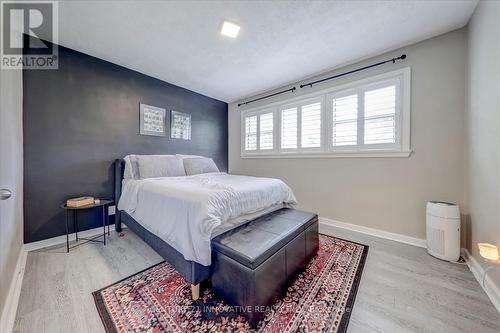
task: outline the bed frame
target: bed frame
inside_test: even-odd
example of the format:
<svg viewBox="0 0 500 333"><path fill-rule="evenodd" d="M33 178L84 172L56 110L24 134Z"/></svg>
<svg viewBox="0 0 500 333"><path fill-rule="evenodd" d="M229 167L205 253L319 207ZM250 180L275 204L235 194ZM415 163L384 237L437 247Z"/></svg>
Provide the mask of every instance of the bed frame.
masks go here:
<svg viewBox="0 0 500 333"><path fill-rule="evenodd" d="M210 277L211 267L202 265L193 261L184 260L184 256L160 238L147 230L131 216L125 212L116 209L115 222L115 231L122 232L122 222L149 245L180 273L191 285L193 300L199 299L200 283L206 280ZM124 159L116 159L114 165L114 172L115 170L114 183L115 193L114 198L116 206L121 196L122 188L122 182L124 173L125 163Z"/></svg>

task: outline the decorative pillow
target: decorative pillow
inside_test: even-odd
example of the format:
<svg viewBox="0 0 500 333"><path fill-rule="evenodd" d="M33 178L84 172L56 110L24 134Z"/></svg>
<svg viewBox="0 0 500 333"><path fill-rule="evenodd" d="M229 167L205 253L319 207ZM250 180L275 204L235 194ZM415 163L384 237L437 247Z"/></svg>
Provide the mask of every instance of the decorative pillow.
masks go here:
<svg viewBox="0 0 500 333"><path fill-rule="evenodd" d="M171 177L184 176L186 175L183 164L183 160L179 156L165 155L155 155L145 156L137 155L137 161L140 179L152 178L157 177Z"/></svg>
<svg viewBox="0 0 500 333"><path fill-rule="evenodd" d="M197 158L184 158L183 161L185 171L188 176L191 175L206 173L215 172L220 172L214 161L211 158L199 157Z"/></svg>

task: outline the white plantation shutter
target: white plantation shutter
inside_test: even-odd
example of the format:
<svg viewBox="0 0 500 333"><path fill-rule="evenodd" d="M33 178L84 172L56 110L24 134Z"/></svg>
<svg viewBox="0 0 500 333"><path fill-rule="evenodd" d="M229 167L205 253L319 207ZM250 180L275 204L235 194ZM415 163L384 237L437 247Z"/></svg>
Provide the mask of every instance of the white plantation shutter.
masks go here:
<svg viewBox="0 0 500 333"><path fill-rule="evenodd" d="M365 120L364 141L365 144L381 144L396 143L396 85L390 85L392 86L366 91L364 94L364 116Z"/></svg>
<svg viewBox="0 0 500 333"><path fill-rule="evenodd" d="M248 151L256 150L257 148L257 116L250 116L245 118L245 136L244 140L245 144L245 150Z"/></svg>
<svg viewBox="0 0 500 333"><path fill-rule="evenodd" d="M298 116L297 106L292 108L284 109L281 113L281 149L293 149L297 148L297 114Z"/></svg>
<svg viewBox="0 0 500 333"><path fill-rule="evenodd" d="M321 146L321 102L315 102L317 103L307 104L302 106L301 111L301 148L316 148Z"/></svg>
<svg viewBox="0 0 500 333"><path fill-rule="evenodd" d="M358 120L358 97L357 93L352 95L346 96L333 99L332 108L332 146L344 146L357 145L357 132L358 128L357 124Z"/></svg>
<svg viewBox="0 0 500 333"><path fill-rule="evenodd" d="M262 114L259 117L259 150L273 150L273 112Z"/></svg>

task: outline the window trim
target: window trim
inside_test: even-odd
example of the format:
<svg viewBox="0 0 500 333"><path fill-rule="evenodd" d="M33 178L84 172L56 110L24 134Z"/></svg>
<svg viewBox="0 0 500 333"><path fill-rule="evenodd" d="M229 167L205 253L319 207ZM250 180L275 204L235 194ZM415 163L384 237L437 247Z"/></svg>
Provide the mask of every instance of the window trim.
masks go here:
<svg viewBox="0 0 500 333"><path fill-rule="evenodd" d="M243 110L240 115L240 135L241 139L240 158L339 158L362 157L408 157L412 152L410 147L411 67L406 67L400 69L350 82L311 93L268 104L260 107ZM383 86L394 80L398 80L400 85L396 85L396 108L400 108L399 114L396 110L396 144L380 144L360 145L359 136L365 133L358 130L358 146L340 146L334 147L332 143L332 116L330 110L332 96L341 96L360 91L365 91L374 87ZM257 131L257 150L251 151L245 151L244 141L245 137L244 126L245 117L273 112L274 125L273 130L273 150L260 150L259 144L260 136L259 127ZM321 101L321 148L300 148L301 134L301 106L312 103ZM292 107L297 107L297 149L281 149L281 114L283 110ZM360 123L360 114L358 114L358 127ZM256 122L259 123L259 116Z"/></svg>

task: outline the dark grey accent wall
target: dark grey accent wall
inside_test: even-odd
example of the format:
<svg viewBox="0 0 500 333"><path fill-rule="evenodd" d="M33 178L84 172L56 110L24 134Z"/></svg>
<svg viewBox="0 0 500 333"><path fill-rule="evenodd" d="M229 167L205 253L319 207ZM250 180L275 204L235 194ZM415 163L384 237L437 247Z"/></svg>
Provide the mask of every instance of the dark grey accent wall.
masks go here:
<svg viewBox="0 0 500 333"><path fill-rule="evenodd" d="M59 70L25 70L23 74L24 96L24 239L25 243L41 240L65 234L64 214L59 206L68 198L87 194L107 198L113 198L113 161L128 154L197 154L212 157L222 171L227 171L228 156L227 151L228 128L227 119L227 104L222 102L64 47L59 47ZM139 136L139 103L161 107L167 110L167 124L170 124L170 109L190 113L192 117L192 141L171 139L169 125L166 137ZM96 211L80 214L81 228L86 229L100 226Z"/></svg>

